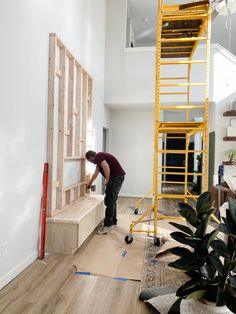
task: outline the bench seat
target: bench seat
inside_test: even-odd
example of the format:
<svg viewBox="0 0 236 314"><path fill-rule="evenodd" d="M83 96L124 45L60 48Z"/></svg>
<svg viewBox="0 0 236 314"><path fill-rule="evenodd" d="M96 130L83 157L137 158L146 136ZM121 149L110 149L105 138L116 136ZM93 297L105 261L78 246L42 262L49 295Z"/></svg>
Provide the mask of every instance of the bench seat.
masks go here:
<svg viewBox="0 0 236 314"><path fill-rule="evenodd" d="M104 218L104 201L103 203L104 196L100 195L90 195L85 197L84 197L69 207L64 211L58 214L51 218L47 218L46 229L46 251L58 253L73 254L82 244L90 235L98 225Z"/></svg>

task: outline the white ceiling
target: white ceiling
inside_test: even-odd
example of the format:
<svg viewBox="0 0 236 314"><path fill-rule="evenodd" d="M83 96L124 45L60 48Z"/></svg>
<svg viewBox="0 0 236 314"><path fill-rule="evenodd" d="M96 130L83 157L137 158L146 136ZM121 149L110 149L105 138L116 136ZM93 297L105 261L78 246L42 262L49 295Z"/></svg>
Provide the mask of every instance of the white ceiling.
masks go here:
<svg viewBox="0 0 236 314"><path fill-rule="evenodd" d="M127 0L128 2L129 17L130 17L133 29L135 47L151 46L155 46L156 38L156 26L157 6L158 0ZM234 40L236 32L236 12L232 16L232 27L230 36L229 34L229 26L228 28L229 21L227 21L228 18L224 16L218 16L212 24L212 42L219 43L231 52L235 54L236 46L233 50L229 49L228 38L231 37L231 47L233 43L234 45ZM188 3L193 1L191 0L165 0L165 4L173 4ZM148 19L148 21L144 21L144 19Z"/></svg>
<svg viewBox="0 0 236 314"><path fill-rule="evenodd" d="M135 46L154 46L156 39L156 27L157 5L157 0L128 0L128 5L129 13L133 29L134 36ZM148 20L147 22L143 21L146 17Z"/></svg>
<svg viewBox="0 0 236 314"><path fill-rule="evenodd" d="M135 46L155 46L156 38L156 26L157 8L158 0L128 0L128 8L130 17L132 24L135 42ZM164 4L186 3L191 2L191 0L166 0ZM148 21L144 21L144 19L148 19Z"/></svg>

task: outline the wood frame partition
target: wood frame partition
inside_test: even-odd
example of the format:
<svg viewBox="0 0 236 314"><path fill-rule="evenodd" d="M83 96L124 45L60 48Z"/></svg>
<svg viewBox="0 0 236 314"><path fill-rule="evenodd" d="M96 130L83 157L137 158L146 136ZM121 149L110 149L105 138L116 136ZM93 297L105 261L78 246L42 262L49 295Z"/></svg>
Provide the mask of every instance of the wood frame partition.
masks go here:
<svg viewBox="0 0 236 314"><path fill-rule="evenodd" d="M49 165L48 184L47 211L47 216L52 217L65 209L80 198L84 196L86 191L86 164L85 153L88 148L90 148L87 144L88 136L92 137L92 126L91 122L92 116L92 94L93 82L91 77L57 36L52 32L49 36L49 62L48 85L48 161Z"/></svg>

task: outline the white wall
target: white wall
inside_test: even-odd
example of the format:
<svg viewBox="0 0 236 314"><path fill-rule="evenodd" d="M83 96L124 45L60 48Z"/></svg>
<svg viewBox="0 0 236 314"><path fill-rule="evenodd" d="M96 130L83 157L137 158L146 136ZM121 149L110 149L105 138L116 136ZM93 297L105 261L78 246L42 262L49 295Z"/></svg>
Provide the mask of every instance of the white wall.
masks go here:
<svg viewBox="0 0 236 314"><path fill-rule="evenodd" d="M236 35L236 11L234 14L227 16L220 16L218 15L212 24L212 34L211 39L212 37L212 43L217 43L224 47L225 49L229 50L232 54L236 55L236 39L235 41ZM231 20L231 33L230 30L230 18Z"/></svg>
<svg viewBox="0 0 236 314"><path fill-rule="evenodd" d="M149 108L142 109L131 109L111 110L111 135L112 139L111 144L111 151L120 161L126 172L126 178L120 194L124 196L142 196L152 188L152 172L153 150L153 109Z"/></svg>
<svg viewBox="0 0 236 314"><path fill-rule="evenodd" d="M223 48L218 47L216 50L212 61L213 61L212 73L214 85L212 93L212 96L215 102L214 112L212 112L211 116L214 116L215 132L216 138L215 147L216 151L215 158L215 173L216 175L218 170L218 166L223 161L228 160L224 153L229 149L236 149L236 142L227 141L223 141L223 137L227 136L227 128L230 124L230 117L223 117L223 112L230 110L230 103L232 98L236 98L236 86L235 82L236 72L236 58L229 53ZM236 167L235 171L234 175L236 175Z"/></svg>
<svg viewBox="0 0 236 314"><path fill-rule="evenodd" d="M39 229L40 206L42 187L43 164L46 160L47 120L47 90L48 68L48 32L55 32L91 75L94 80L93 109L94 126L96 130L95 139L95 149L101 149L102 135L102 127L106 122L103 108L104 100L104 66L105 44L105 0L100 1L84 0L40 0L12 0L4 1L0 0L0 35L1 39L0 80L1 91L0 96L0 217L0 288L2 287L37 257Z"/></svg>
<svg viewBox="0 0 236 314"><path fill-rule="evenodd" d="M140 104L153 104L155 96L155 48L126 48L119 53L113 64L106 64L105 81L105 103L113 106L125 104L135 105ZM214 59L214 55L220 51L218 50L226 51L220 46L213 43L211 50L210 76L209 89L209 101L215 101L216 95L216 91L214 89L217 83L213 74L214 68L216 67L220 68L221 63ZM170 66L162 67L161 72L161 76L165 77L172 76L187 75L187 65L174 65ZM192 64L192 82L200 83L205 82L205 65L199 64ZM191 95L190 99L192 103L204 102L204 87L191 87ZM180 95L171 95L167 96L161 96L161 102L169 103L180 103L186 100L186 96ZM193 58L197 60L205 59L206 52L205 45L199 45ZM176 91L184 91L184 87L176 87ZM114 51L110 46L109 54L112 55ZM162 88L163 91L170 91L170 88ZM171 87L171 91L174 91L173 87ZM219 89L217 93L221 93Z"/></svg>

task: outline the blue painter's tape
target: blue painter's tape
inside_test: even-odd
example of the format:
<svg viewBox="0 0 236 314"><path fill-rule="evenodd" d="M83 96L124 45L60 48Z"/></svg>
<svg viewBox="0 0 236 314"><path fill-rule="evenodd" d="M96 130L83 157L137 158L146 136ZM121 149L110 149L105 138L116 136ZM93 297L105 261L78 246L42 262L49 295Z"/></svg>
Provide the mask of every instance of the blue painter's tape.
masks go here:
<svg viewBox="0 0 236 314"><path fill-rule="evenodd" d="M125 250L124 250L121 255L124 257L127 255L127 251Z"/></svg>
<svg viewBox="0 0 236 314"><path fill-rule="evenodd" d="M157 259L153 259L155 260L150 260L150 262L155 263L159 263L161 262Z"/></svg>
<svg viewBox="0 0 236 314"><path fill-rule="evenodd" d="M120 277L115 277L111 279L124 281L128 280L128 278Z"/></svg>
<svg viewBox="0 0 236 314"><path fill-rule="evenodd" d="M91 273L89 272L82 272L78 271L80 272L75 272L76 275L91 275Z"/></svg>

